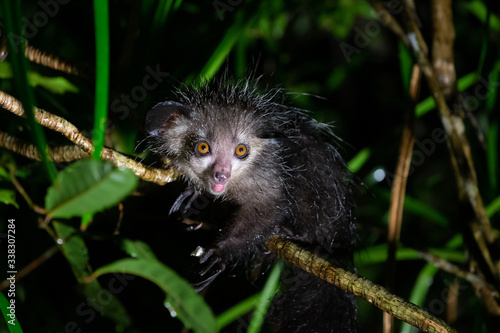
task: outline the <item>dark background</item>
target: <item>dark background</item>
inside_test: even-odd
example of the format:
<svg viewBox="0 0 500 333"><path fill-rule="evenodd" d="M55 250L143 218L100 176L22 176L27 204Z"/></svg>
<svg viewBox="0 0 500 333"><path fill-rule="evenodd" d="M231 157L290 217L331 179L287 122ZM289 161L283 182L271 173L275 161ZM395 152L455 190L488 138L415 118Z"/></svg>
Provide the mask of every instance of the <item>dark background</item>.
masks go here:
<svg viewBox="0 0 500 333"><path fill-rule="evenodd" d="M357 220L360 232L360 251L369 255L374 246L385 243L390 185L388 179L376 183L372 173L379 168L393 173L397 160L401 133L410 103L402 81L397 37L379 23L379 31L366 31L374 24L368 3L355 1L322 1L311 3L296 1L276 1L263 3L256 1L184 1L157 24L154 14L162 2L151 4L138 1L110 1L111 87L109 120L110 129L106 144L129 155L138 155L148 148L143 125L146 112L156 103L172 97L172 90L182 82L198 80L200 74L226 33L238 24L247 24L222 66L232 77L261 76L261 87L281 87L289 93L289 104L311 111L316 119L333 124L335 133L341 138L340 151L348 162L365 147L370 150L369 159L355 174L363 184L358 196ZM209 245L213 235L210 231L189 232L177 219L167 217L172 202L184 187L180 181L163 187L142 183L136 193L124 200L124 216L119 235L113 235L119 213L116 207L95 215L93 223L84 234L92 269L126 256L119 246L121 238L137 239L149 244L160 260L189 280L194 261L189 255L197 245ZM73 320L83 333L121 331L113 321L97 314L94 319L76 312L82 302L88 303L82 287L77 282L66 259L59 252L17 283L18 318L25 332L63 332L66 324ZM416 210L405 209L401 241L406 247L439 248L461 231L453 173L445 143L436 143L434 151L428 153L417 146L425 155L423 163L415 167L408 181L408 195L433 208L442 217L439 223ZM74 62L93 67L95 60L93 10L91 1L70 1L55 7L46 24L36 24L39 11L48 13L37 1L23 1L22 5L29 44ZM455 1L453 5L456 34L455 51L456 73L459 78L478 69L484 40L488 46L482 74L487 80L498 58L498 30L485 31L483 24L468 8L469 1ZM165 296L154 284L136 277L118 296L133 322L124 332L182 332L182 326L163 306ZM93 125L94 85L84 79L65 75L79 90L75 93L55 94L41 86L35 88L37 106L66 118L84 132L90 133ZM49 234L38 226L38 217L17 194L18 207L0 204L0 232L5 232L7 218L16 218L18 268L25 266L55 244ZM474 94L480 82L463 93L479 103L465 119L484 202L488 204L498 196L498 180L490 179L486 151L478 137L478 132L487 135L498 123L498 111L486 110L485 101ZM237 277L225 276L217 279L205 295L216 315L258 291L264 278L250 283L242 273ZM22 183L32 200L42 206L48 183L40 164L0 148L0 164L15 162ZM454 325L462 332L485 331L480 303L469 283L460 280L459 319ZM445 292L454 278L449 273L438 272L422 305L444 319ZM407 299L424 264L423 260L398 261L395 293ZM360 301L359 321L363 331L381 332L382 312L364 301ZM148 68L170 74L143 97L127 105L126 99L149 73ZM442 127L437 112L434 110L416 120L416 139L426 143L434 129ZM0 130L27 138L23 120L0 109ZM377 283L384 284L384 263L359 262L357 272ZM432 27L429 1L417 1L417 11L425 38L430 46ZM49 77L64 75L38 65L32 65L31 70ZM9 77L1 77L0 89L16 96ZM45 131L50 144L68 144L59 134ZM357 48L347 58L341 45ZM144 163L158 166L158 159L149 155ZM428 97L428 90L423 80L420 99ZM499 226L498 212L492 219L493 228ZM98 280L105 287L111 278L104 276ZM14 189L5 179L0 188ZM216 11L222 2L227 11ZM491 10L498 15L496 3ZM0 324L0 332L5 332L5 326ZM239 322L230 329L237 331ZM479 124L475 129L471 119Z"/></svg>

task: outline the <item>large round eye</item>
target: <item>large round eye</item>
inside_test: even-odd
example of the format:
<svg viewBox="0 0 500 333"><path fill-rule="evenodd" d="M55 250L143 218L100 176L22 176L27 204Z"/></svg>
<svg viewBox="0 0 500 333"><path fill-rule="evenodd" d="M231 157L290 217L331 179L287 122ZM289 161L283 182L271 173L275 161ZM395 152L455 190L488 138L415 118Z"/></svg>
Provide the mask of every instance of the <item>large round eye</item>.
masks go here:
<svg viewBox="0 0 500 333"><path fill-rule="evenodd" d="M241 158L245 158L248 154L248 149L246 145L244 144L240 144L236 147L235 152L236 157Z"/></svg>
<svg viewBox="0 0 500 333"><path fill-rule="evenodd" d="M198 143L196 147L196 152L200 155L205 155L209 153L210 153L210 149L209 145L206 141L202 141Z"/></svg>

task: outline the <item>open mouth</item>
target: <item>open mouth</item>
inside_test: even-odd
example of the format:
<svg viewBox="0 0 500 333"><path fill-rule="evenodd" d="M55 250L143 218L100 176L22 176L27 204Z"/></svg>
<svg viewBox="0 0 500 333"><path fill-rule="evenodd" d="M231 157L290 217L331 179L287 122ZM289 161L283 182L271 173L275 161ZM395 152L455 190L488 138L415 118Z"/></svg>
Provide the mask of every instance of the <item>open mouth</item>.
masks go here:
<svg viewBox="0 0 500 333"><path fill-rule="evenodd" d="M215 193L221 193L223 192L225 188L225 184L212 184L212 191Z"/></svg>

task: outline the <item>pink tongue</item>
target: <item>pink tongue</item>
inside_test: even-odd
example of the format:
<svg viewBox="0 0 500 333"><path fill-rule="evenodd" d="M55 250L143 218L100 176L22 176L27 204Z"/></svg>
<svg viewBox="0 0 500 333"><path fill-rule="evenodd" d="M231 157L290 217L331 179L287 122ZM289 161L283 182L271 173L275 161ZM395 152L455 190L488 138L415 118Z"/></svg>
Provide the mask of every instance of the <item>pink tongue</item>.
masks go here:
<svg viewBox="0 0 500 333"><path fill-rule="evenodd" d="M213 188L214 192L222 192L224 189L224 184L214 184Z"/></svg>

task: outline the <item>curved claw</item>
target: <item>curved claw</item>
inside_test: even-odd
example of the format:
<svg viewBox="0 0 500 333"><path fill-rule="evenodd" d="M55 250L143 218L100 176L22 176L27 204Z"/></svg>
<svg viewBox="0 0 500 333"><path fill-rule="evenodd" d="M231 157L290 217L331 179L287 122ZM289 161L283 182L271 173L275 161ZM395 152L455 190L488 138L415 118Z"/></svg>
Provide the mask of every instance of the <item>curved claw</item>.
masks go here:
<svg viewBox="0 0 500 333"><path fill-rule="evenodd" d="M219 263L221 263L221 266L223 266L219 257L217 257L208 262L206 267L200 272L200 276L203 276L211 270L213 266Z"/></svg>
<svg viewBox="0 0 500 333"><path fill-rule="evenodd" d="M203 264L214 254L215 250L215 249L212 248L210 249L204 253L202 257L200 259L200 263Z"/></svg>
<svg viewBox="0 0 500 333"><path fill-rule="evenodd" d="M207 286L219 275L225 270L226 266L221 257L217 253L216 249L209 249L203 256L200 260L200 263L206 265L202 271L200 272L200 276L203 277L207 276L205 279L195 284L194 285L195 289L197 292L203 289ZM207 275L208 272L212 272L211 274ZM216 266L216 268L213 267Z"/></svg>
<svg viewBox="0 0 500 333"><path fill-rule="evenodd" d="M172 206L169 212L169 216L176 212L180 210L181 206L185 199L191 196L194 196L189 200L188 204L183 211L183 212L187 211L194 200L198 195L196 190L192 187L187 187L183 193L181 193Z"/></svg>
<svg viewBox="0 0 500 333"><path fill-rule="evenodd" d="M197 199L200 194L200 192L196 190L194 190L194 192L181 213L186 214L189 210L190 209L193 202Z"/></svg>
<svg viewBox="0 0 500 333"><path fill-rule="evenodd" d="M196 292L199 292L205 288L214 280L215 280L220 273L222 273L223 270L219 270L215 272L215 273L204 280L197 283L193 285L194 288Z"/></svg>

